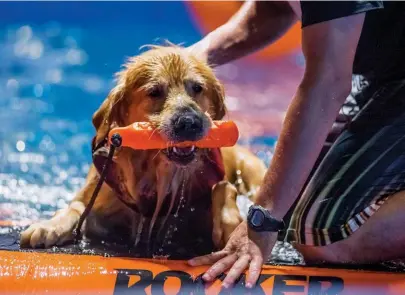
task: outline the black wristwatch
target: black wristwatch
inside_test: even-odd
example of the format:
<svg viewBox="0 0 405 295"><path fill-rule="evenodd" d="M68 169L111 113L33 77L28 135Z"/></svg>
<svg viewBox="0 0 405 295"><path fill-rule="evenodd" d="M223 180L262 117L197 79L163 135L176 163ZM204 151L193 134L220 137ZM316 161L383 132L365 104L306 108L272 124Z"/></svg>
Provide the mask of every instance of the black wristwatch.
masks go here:
<svg viewBox="0 0 405 295"><path fill-rule="evenodd" d="M247 217L247 222L249 227L253 230L257 232L262 232L266 231L271 232L277 232L284 229L284 222L277 219L271 216L270 212L264 208L258 205L252 205L249 209Z"/></svg>

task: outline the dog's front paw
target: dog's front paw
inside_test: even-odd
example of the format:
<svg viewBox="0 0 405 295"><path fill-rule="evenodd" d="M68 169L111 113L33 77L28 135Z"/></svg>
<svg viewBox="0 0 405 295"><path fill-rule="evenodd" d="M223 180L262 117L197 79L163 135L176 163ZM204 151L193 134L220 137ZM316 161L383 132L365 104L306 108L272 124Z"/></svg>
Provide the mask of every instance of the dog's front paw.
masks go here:
<svg viewBox="0 0 405 295"><path fill-rule="evenodd" d="M223 231L221 226L214 226L212 233L212 238L214 245L216 248L217 249L223 249L225 245L223 235Z"/></svg>
<svg viewBox="0 0 405 295"><path fill-rule="evenodd" d="M63 224L61 219L57 220L48 220L33 224L27 229L21 233L20 243L21 247L30 247L34 248L43 247L48 248L56 245L60 245L65 243L68 241L73 239L73 227L69 224Z"/></svg>
<svg viewBox="0 0 405 295"><path fill-rule="evenodd" d="M219 223L214 221L214 225L212 233L212 238L213 242L217 249L223 249L228 241L230 237L233 232L238 226L242 221L238 211L237 213L236 209L232 216L229 216L230 214L225 213L224 215L228 215L228 216L222 217L221 221Z"/></svg>
<svg viewBox="0 0 405 295"><path fill-rule="evenodd" d="M213 225L212 238L213 242L217 249L223 249L228 241L231 234L236 228L243 220L240 214L239 209L236 202L238 192L234 185L233 185L227 181L221 181L213 187L212 198L212 205Z"/></svg>

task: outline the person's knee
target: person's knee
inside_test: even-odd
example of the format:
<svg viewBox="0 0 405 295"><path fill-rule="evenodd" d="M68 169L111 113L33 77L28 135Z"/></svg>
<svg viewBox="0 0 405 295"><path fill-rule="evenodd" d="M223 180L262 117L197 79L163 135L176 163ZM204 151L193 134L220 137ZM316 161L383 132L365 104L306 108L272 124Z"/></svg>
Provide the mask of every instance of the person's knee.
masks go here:
<svg viewBox="0 0 405 295"><path fill-rule="evenodd" d="M350 263L354 260L352 254L353 252L348 249L345 246L338 242L323 246L312 246L295 243L293 243L293 247L302 255L306 263L324 263L324 262L337 264L344 263Z"/></svg>

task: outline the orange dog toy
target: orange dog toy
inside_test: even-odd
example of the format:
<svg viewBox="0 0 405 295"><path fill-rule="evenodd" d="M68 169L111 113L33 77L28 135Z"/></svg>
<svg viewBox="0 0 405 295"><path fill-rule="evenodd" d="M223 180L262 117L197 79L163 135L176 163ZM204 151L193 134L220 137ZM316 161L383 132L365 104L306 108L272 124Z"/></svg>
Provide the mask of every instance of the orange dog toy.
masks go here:
<svg viewBox="0 0 405 295"><path fill-rule="evenodd" d="M213 124L208 133L207 136L200 140L195 142L182 142L173 144L169 144L158 132L154 130L150 123L146 122L137 122L125 127L120 127L112 129L109 133L109 141L111 144L111 138L117 134L121 137L122 141L121 145L127 147L138 150L157 149L162 149L173 146L180 147L184 147L193 145L202 148L206 148L229 147L235 145L239 137L239 131L236 125L233 121L213 121Z"/></svg>

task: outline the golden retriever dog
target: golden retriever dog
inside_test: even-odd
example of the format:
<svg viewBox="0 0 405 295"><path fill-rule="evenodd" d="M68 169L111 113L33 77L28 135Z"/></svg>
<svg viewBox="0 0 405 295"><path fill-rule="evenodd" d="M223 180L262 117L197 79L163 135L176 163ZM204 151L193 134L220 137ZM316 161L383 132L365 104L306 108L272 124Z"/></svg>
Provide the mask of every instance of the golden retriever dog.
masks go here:
<svg viewBox="0 0 405 295"><path fill-rule="evenodd" d="M181 148L169 148L162 150L137 150L121 147L116 150L105 182L102 186L92 210L82 228L86 238L117 241L133 248L147 247L150 255L163 255L184 249L184 256L200 255L224 246L233 230L242 220L236 201L237 194L250 194L253 199L266 171L265 165L253 154L241 146L218 149L207 149L192 146ZM48 247L65 244L73 239L73 233L81 215L88 204L100 176L100 171L109 149L105 139L112 128L129 125L134 122L145 121L151 122L158 133L171 142L194 141L201 139L207 134L213 120L222 120L226 113L223 87L207 64L182 47L170 46L154 46L138 56L131 58L117 75L116 84L100 107L93 116L93 122L96 132L93 142L93 163L89 170L85 185L77 194L68 207L60 210L49 220L33 224L21 234L21 247ZM205 248L197 249L201 241Z"/></svg>

